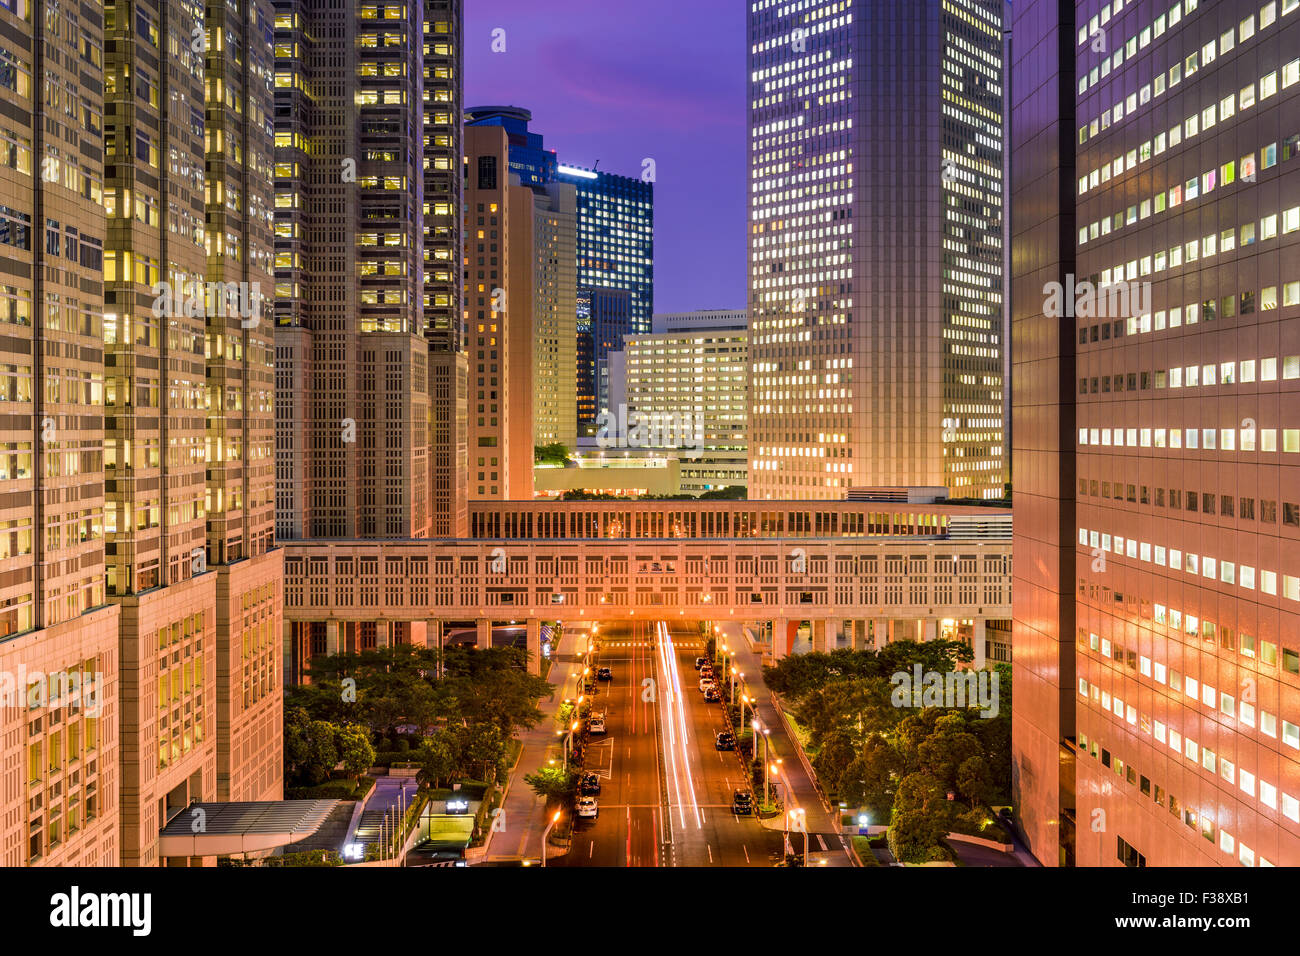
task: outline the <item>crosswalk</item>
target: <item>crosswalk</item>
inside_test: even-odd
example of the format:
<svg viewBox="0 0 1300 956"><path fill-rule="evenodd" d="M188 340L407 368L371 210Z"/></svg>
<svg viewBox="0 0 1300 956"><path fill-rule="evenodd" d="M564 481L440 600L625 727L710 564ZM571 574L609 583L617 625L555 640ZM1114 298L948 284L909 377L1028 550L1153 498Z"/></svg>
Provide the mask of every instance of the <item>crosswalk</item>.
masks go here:
<svg viewBox="0 0 1300 956"><path fill-rule="evenodd" d="M655 643L651 641L601 641L599 646L603 648L620 647L655 647ZM674 647L681 650L704 650L705 644L701 642L682 641L674 638Z"/></svg>

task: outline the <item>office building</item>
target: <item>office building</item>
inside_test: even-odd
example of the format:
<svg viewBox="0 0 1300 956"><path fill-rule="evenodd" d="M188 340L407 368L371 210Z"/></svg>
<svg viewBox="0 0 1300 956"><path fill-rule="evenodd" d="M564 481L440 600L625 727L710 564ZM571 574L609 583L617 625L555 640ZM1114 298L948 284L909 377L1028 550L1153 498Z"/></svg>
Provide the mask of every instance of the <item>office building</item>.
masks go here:
<svg viewBox="0 0 1300 956"><path fill-rule="evenodd" d="M534 193L509 171L507 133L499 126L470 126L465 128L465 277L469 332L468 446L470 462L468 490L469 501L488 499L528 499L532 498L534 361L533 314L535 246Z"/></svg>
<svg viewBox="0 0 1300 956"><path fill-rule="evenodd" d="M559 442L572 450L577 442L577 406L572 396L577 374L576 198L573 186L555 182L534 188L533 349L533 443L538 446Z"/></svg>
<svg viewBox="0 0 1300 956"><path fill-rule="evenodd" d="M465 113L465 124L470 126L479 125L496 125L506 130L509 144L509 170L519 177L521 184L531 187L543 187L555 181L558 162L555 151L545 149L543 135L529 130L529 124L532 119L531 111L520 107L508 106L486 106L470 108Z"/></svg>
<svg viewBox="0 0 1300 956"><path fill-rule="evenodd" d="M613 407L623 404L634 427L640 422L651 440L672 443L663 450L675 453L681 464L681 491L698 493L746 483L747 471L746 442L747 384L749 378L746 315L743 311L674 316L655 316L656 326L678 329L653 334L624 336L622 352L610 353L611 380L621 380Z"/></svg>
<svg viewBox="0 0 1300 956"><path fill-rule="evenodd" d="M0 476L4 486L0 558L0 746L4 769L0 861L5 866L116 865L121 861L119 712L121 688L118 637L119 609L105 593L104 394L103 252L107 236L102 155L102 20L94 13L66 7L49 12L37 25L29 5L0 5L0 24L6 37L0 61L0 309ZM55 87L70 109L56 109L44 99L47 87ZM71 694L64 676L75 680Z"/></svg>
<svg viewBox="0 0 1300 956"><path fill-rule="evenodd" d="M1001 331L1002 43L1001 0L944 0L932 4L819 1L798 5L756 0L749 12L749 134L750 498L840 498L850 486L947 486L954 497L1003 497Z"/></svg>
<svg viewBox="0 0 1300 956"><path fill-rule="evenodd" d="M463 21L461 0L424 0L424 239L425 245L424 334L430 345L428 360L430 423L429 450L430 536L453 537L466 534L468 449L467 418L468 363L464 305L462 128L463 96Z"/></svg>
<svg viewBox="0 0 1300 956"><path fill-rule="evenodd" d="M579 322L585 311L588 317L591 359L588 367L579 369L579 406L585 405L587 394L592 397L593 427L600 415L611 411L609 355L622 347L623 337L634 331L632 311L632 294L626 290L594 289L580 293Z"/></svg>
<svg viewBox="0 0 1300 956"><path fill-rule="evenodd" d="M578 209L578 287L584 289L622 291L628 293L630 332L650 331L653 312L654 207L652 170L648 166L639 178L563 164L558 164L555 175L558 181L572 184L576 188Z"/></svg>
<svg viewBox="0 0 1300 956"><path fill-rule="evenodd" d="M1013 794L1029 848L1045 864L1091 866L1294 866L1300 863L1300 471L1300 23L1300 1L1063 3L1033 1L1014 5L1013 195L1015 491Z"/></svg>
<svg viewBox="0 0 1300 956"><path fill-rule="evenodd" d="M276 0L275 229L277 417L277 537L425 537L431 530L430 377L423 302L427 287L423 218L424 195L423 51L425 39L423 6L393 2L322 5L295 0ZM437 312L453 325L442 337L454 339L454 307ZM456 242L444 236L434 248L445 254ZM435 209L431 228L447 219Z"/></svg>
<svg viewBox="0 0 1300 956"><path fill-rule="evenodd" d="M726 330L746 329L748 325L748 316L745 310L699 310L680 313L655 313L652 319L652 333L657 334L675 332L686 332L717 329Z"/></svg>

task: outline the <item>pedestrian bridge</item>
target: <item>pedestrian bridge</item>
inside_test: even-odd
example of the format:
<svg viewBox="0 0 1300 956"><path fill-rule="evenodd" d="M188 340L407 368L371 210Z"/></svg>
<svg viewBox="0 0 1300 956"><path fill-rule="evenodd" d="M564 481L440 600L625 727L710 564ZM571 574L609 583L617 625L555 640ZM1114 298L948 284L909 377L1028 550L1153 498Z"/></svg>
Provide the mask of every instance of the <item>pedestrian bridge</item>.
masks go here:
<svg viewBox="0 0 1300 956"><path fill-rule="evenodd" d="M285 620L291 660L286 679L299 680L301 667L314 655L406 642L440 646L447 628L473 622L483 644L489 641L493 622L523 622L534 659L540 651L542 622L584 623L638 618L764 622L776 658L789 652L801 622L806 622L814 649L881 644L890 639L983 635L985 623L1011 617L1011 510L943 503L622 501L618 502L512 502L476 505L474 527L497 537L398 541L285 541Z"/></svg>

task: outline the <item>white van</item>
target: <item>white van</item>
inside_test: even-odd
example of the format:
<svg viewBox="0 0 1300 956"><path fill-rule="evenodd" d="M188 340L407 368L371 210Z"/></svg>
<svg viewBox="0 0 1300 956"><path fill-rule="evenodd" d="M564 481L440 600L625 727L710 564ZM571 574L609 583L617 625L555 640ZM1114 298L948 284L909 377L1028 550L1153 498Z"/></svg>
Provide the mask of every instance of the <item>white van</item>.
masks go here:
<svg viewBox="0 0 1300 956"><path fill-rule="evenodd" d="M588 732L594 734L606 734L606 719L604 713L597 713L592 715L588 719Z"/></svg>

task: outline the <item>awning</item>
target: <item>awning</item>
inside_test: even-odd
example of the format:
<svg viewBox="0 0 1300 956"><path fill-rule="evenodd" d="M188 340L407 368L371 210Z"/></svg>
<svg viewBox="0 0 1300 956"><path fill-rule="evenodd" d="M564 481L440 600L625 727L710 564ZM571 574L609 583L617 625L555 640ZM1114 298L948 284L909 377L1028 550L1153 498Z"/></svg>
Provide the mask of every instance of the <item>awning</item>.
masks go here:
<svg viewBox="0 0 1300 956"><path fill-rule="evenodd" d="M303 840L315 833L338 804L339 800L288 800L283 801L215 803L197 803L190 805L170 820L160 834L159 853L165 857L194 857L229 856L266 850Z"/></svg>

